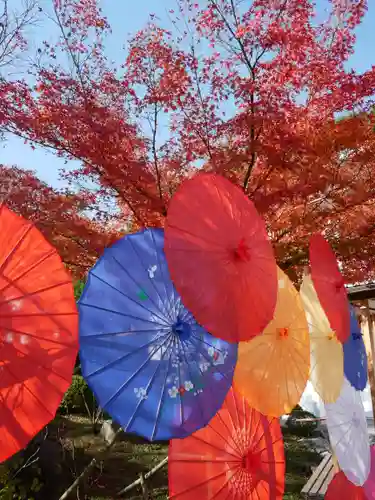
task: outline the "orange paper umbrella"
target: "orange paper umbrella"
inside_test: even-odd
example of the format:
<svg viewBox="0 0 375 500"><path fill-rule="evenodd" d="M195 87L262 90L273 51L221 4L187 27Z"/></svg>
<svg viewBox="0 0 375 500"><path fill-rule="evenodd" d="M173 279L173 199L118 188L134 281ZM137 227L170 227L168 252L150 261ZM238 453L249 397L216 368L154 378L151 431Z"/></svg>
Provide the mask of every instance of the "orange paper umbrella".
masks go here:
<svg viewBox="0 0 375 500"><path fill-rule="evenodd" d="M366 498L372 498L370 497L366 497L363 487L357 486L350 482L342 471L336 473L329 485L325 496L325 500L366 500Z"/></svg>
<svg viewBox="0 0 375 500"><path fill-rule="evenodd" d="M310 351L308 327L302 303L297 291L289 279L282 271L278 268L278 298L274 318L265 329L263 334L247 342L240 342L238 352L238 360L234 376L234 387L245 396L251 406L266 415L280 416L291 411L298 403L305 388L308 379L310 366Z"/></svg>
<svg viewBox="0 0 375 500"><path fill-rule="evenodd" d="M336 258L328 242L320 234L316 234L311 237L310 244L310 259L312 280L320 302L328 318L331 328L335 333L337 338L343 343L348 339L350 332L350 316L348 299L344 280L339 270Z"/></svg>
<svg viewBox="0 0 375 500"><path fill-rule="evenodd" d="M30 223L16 215L5 207L0 206L0 334L1 348L0 371L0 461L4 461L13 454L26 446L30 439L52 420L65 392L69 387L78 350L78 319L71 280L55 249L49 245L39 231Z"/></svg>
<svg viewBox="0 0 375 500"><path fill-rule="evenodd" d="M253 204L240 189L224 178L214 174L199 174L192 179L184 182L170 203L165 231L165 250L171 277L185 305L193 314L199 323L215 336L231 342L249 339L261 333L273 316L276 302L277 290L276 264L271 244L268 238L264 222L258 214Z"/></svg>
<svg viewBox="0 0 375 500"><path fill-rule="evenodd" d="M249 500L281 500L284 492L285 474L284 450L281 430L278 419L264 416L250 407L244 398L231 389L228 394L223 406L207 426L188 437L170 441L169 452L169 493L171 499L176 498L183 500L224 500L228 499Z"/></svg>
<svg viewBox="0 0 375 500"><path fill-rule="evenodd" d="M339 397L344 378L343 346L338 340L332 329L319 301L312 281L309 276L305 276L301 285L300 294L305 310L310 333L311 359L311 363L310 380L315 390L325 403L333 403Z"/></svg>

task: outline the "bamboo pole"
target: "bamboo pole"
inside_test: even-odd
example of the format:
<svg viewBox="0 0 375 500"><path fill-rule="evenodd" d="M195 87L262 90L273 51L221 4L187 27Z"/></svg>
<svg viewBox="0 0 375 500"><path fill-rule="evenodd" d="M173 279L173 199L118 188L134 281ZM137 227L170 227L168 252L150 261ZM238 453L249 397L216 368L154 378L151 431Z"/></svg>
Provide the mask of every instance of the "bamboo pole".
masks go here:
<svg viewBox="0 0 375 500"><path fill-rule="evenodd" d="M117 496L120 496L140 485L142 485L142 477L143 477L143 481L147 480L149 478L168 463L168 456L167 456L152 469L143 476L139 478L135 481L117 493Z"/></svg>
<svg viewBox="0 0 375 500"><path fill-rule="evenodd" d="M140 482L142 490L142 492L144 500L149 500L148 488L147 487L143 473L141 473L140 476Z"/></svg>

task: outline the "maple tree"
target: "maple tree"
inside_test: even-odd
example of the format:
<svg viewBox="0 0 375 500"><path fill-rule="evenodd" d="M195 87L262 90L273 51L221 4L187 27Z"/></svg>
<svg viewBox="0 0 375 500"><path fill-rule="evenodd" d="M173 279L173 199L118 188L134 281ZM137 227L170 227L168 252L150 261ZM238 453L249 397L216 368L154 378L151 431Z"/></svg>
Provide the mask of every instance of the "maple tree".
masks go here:
<svg viewBox="0 0 375 500"><path fill-rule="evenodd" d="M281 267L295 278L308 261L307 244L311 232L323 231L341 257L345 274L350 281L374 278L375 251L374 168L373 98L375 89L375 68L359 74L348 68L348 61L354 50L355 30L366 12L367 4L364 0L330 0L331 9L324 21L316 19L313 2L308 0L254 0L246 4L239 0L178 0L176 11L170 11L164 29L152 14L149 24L130 40L128 49L119 65L107 59L105 48L111 27L95 0L52 0L48 18L53 20L59 31L55 42L45 41L39 48L28 78L15 81L2 80L0 87L0 127L34 144L54 150L61 158L80 160L79 169L66 171L67 181L80 186L99 220L125 222L130 230L147 225L162 225L170 198L180 182L200 169L218 172L240 185L264 217Z"/></svg>
<svg viewBox="0 0 375 500"><path fill-rule="evenodd" d="M64 262L76 278L83 277L94 264L103 251L105 247L114 242L120 235L115 228L104 228L83 215L83 210L87 208L87 204L81 196L64 191L58 192L37 178L33 172L24 170L15 166L9 167L0 164L0 200L6 204L10 209L34 223L50 243L55 246Z"/></svg>

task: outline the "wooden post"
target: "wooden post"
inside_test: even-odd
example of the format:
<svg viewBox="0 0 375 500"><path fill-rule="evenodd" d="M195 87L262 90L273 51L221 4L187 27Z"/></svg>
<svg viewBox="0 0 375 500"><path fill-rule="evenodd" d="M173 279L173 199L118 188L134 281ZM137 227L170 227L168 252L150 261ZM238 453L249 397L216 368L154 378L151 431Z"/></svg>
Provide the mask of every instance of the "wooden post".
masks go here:
<svg viewBox="0 0 375 500"><path fill-rule="evenodd" d="M340 469L337 458L333 451L332 452L332 457L333 469L335 473L339 472L340 470Z"/></svg>
<svg viewBox="0 0 375 500"><path fill-rule="evenodd" d="M375 346L374 331L373 316L370 309L369 300L365 301L366 308L366 312L368 331L368 343L370 347L370 356L368 356L368 375L371 393L372 406L374 418L375 416ZM365 331L362 330L362 331L365 336Z"/></svg>

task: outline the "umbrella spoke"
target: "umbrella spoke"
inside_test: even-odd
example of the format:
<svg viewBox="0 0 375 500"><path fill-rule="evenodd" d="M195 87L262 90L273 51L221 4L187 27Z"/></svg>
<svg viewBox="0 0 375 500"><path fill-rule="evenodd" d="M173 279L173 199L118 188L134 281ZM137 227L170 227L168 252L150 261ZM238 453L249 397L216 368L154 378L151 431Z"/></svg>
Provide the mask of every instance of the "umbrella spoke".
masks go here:
<svg viewBox="0 0 375 500"><path fill-rule="evenodd" d="M93 272L90 275L99 281L104 285L107 286L124 297L132 303L139 307L140 307L150 314L157 317L160 321L160 325L163 325L168 326L168 322L162 316L158 315L156 311L148 308L142 303L139 303L141 302L135 300L125 293L109 283L104 280L98 276Z"/></svg>

